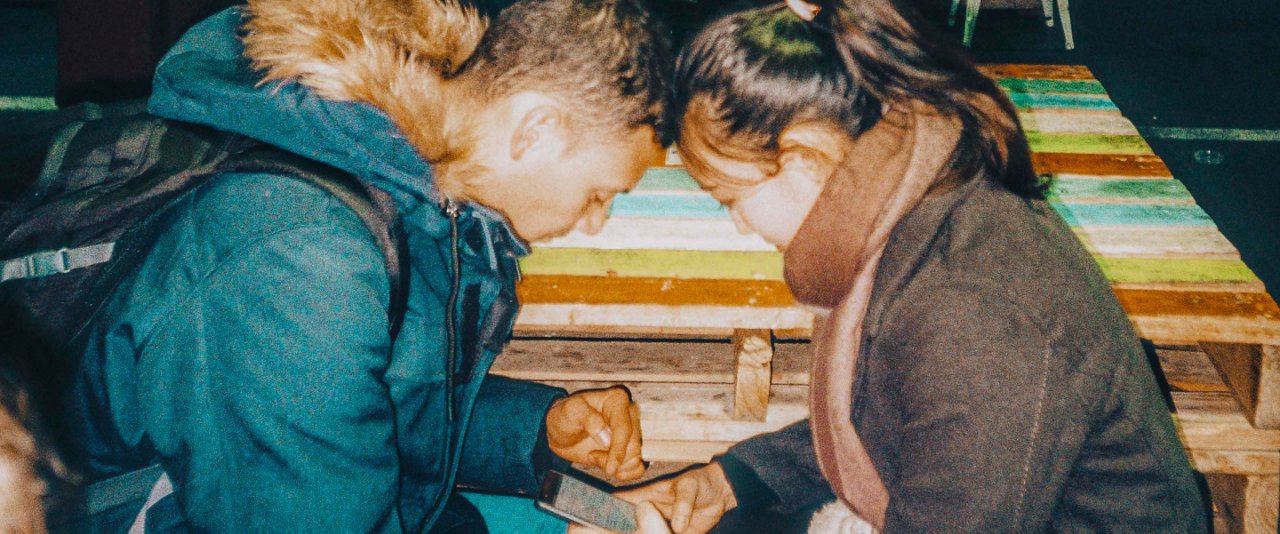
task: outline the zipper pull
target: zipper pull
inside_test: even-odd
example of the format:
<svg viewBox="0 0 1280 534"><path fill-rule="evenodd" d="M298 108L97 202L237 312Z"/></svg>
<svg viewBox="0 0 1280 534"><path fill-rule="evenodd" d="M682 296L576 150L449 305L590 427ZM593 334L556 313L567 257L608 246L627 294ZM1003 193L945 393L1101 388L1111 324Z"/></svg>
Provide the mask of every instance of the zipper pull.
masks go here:
<svg viewBox="0 0 1280 534"><path fill-rule="evenodd" d="M460 213L460 204L451 198L446 198L445 200L444 211L445 215L451 219L457 219Z"/></svg>

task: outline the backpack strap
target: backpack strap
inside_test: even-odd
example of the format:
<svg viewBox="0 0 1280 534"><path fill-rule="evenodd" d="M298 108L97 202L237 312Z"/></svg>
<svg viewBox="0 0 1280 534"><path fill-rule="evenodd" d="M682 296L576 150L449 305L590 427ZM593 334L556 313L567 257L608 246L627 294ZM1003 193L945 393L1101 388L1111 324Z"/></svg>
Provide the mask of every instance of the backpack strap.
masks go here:
<svg viewBox="0 0 1280 534"><path fill-rule="evenodd" d="M351 174L334 167L267 145L259 145L231 156L218 166L217 172L258 172L287 175L301 179L328 192L353 210L373 236L384 257L384 265L390 284L390 303L388 313L392 339L398 334L407 306L408 269L404 269L404 260L408 257L403 228L395 206L389 195L380 189L368 185Z"/></svg>

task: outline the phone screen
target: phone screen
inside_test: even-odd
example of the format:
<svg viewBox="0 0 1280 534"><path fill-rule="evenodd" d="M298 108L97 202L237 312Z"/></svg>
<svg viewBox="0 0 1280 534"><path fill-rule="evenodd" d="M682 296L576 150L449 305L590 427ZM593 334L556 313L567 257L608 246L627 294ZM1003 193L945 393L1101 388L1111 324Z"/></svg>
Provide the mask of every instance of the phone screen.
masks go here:
<svg viewBox="0 0 1280 534"><path fill-rule="evenodd" d="M581 480L556 471L549 471L545 477L538 503L541 508L573 522L617 532L628 533L634 532L637 528L635 506Z"/></svg>

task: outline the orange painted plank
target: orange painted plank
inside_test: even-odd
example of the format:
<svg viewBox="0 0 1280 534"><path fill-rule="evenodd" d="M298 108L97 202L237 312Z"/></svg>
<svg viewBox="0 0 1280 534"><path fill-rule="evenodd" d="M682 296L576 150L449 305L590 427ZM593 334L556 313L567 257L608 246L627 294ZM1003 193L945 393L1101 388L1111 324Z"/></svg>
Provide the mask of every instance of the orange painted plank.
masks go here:
<svg viewBox="0 0 1280 534"><path fill-rule="evenodd" d="M1091 80L1095 78L1093 74L1085 65L1044 65L1022 64L990 64L988 65L980 65L979 69L988 76L994 78L1034 78L1068 80Z"/></svg>
<svg viewBox="0 0 1280 534"><path fill-rule="evenodd" d="M1034 169L1039 173L1066 173L1092 175L1133 176L1151 177L1156 176L1172 176L1171 172L1159 157L1154 155L1109 155L1058 153L1033 153L1032 157Z"/></svg>
<svg viewBox="0 0 1280 534"><path fill-rule="evenodd" d="M517 293L521 303L544 304L582 304L595 305L618 304L634 304L768 307L782 307L793 306L795 302L785 283L778 280L737 280L575 276L553 275L526 275L517 286Z"/></svg>

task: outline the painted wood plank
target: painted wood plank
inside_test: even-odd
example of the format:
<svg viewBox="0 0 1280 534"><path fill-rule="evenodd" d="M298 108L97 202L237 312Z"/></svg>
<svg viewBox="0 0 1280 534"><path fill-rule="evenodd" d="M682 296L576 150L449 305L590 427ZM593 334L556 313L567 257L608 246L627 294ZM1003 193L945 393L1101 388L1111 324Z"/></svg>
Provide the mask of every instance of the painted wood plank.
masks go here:
<svg viewBox="0 0 1280 534"><path fill-rule="evenodd" d="M673 250L736 251L777 252L776 247L766 242L756 234L740 234L731 220L709 220L651 219L620 217L609 218L599 233L590 235L575 231L565 236L536 244L533 249L550 248L635 249Z"/></svg>
<svg viewBox="0 0 1280 534"><path fill-rule="evenodd" d="M1154 155L1109 155L1038 152L1032 154L1033 165L1038 173L1068 173L1092 175L1135 176L1143 177L1152 176L1173 176L1160 158Z"/></svg>
<svg viewBox="0 0 1280 534"><path fill-rule="evenodd" d="M516 287L523 303L530 304L640 305L656 305L655 313L671 313L673 308L706 306L708 313L723 314L717 307L749 307L766 308L770 316L787 309L803 310L794 307L794 300L784 282L772 280L754 281L723 280L553 276L528 276ZM1165 317L1173 319L1196 317L1257 319L1280 326L1280 309L1269 295L1257 292L1191 291L1114 288L1120 304L1131 315Z"/></svg>
<svg viewBox="0 0 1280 534"><path fill-rule="evenodd" d="M1152 150L1141 136L1127 135L1069 134L1048 133L1029 131L1025 134L1032 152L1080 153L1085 154L1118 154L1147 155L1154 154Z"/></svg>
<svg viewBox="0 0 1280 534"><path fill-rule="evenodd" d="M810 335L813 319L809 312L799 307L758 307L698 304L665 305L661 304L599 304L525 301L515 325L518 335L537 336L630 336L650 338L655 337L729 337L735 329L750 328L765 328L773 330L775 336L783 338L805 338Z"/></svg>
<svg viewBox="0 0 1280 534"><path fill-rule="evenodd" d="M1214 226L1212 219L1200 208L1194 204L1182 205L1135 204L1102 204L1050 202L1054 209L1071 226L1110 225L1143 226ZM611 209L611 216L633 218L656 219L729 220L728 210L709 195L697 194L687 194L673 195L640 193L616 196Z"/></svg>
<svg viewBox="0 0 1280 534"><path fill-rule="evenodd" d="M1198 205L1152 205L1130 204L1092 204L1051 202L1052 207L1064 220L1070 226L1175 226L1216 227L1211 218Z"/></svg>
<svg viewBox="0 0 1280 534"><path fill-rule="evenodd" d="M579 249L575 248L537 249L520 262L524 276L572 276L606 278L648 278L682 280L696 279L776 281L783 280L782 254L774 252ZM1258 279L1240 259L1172 258L1118 258L1094 257L1105 274L1112 283L1149 283L1252 282Z"/></svg>
<svg viewBox="0 0 1280 534"><path fill-rule="evenodd" d="M992 78L1037 78L1063 80L1091 80L1096 78L1085 65L1057 65L1035 64L983 64L978 67L983 73Z"/></svg>
<svg viewBox="0 0 1280 534"><path fill-rule="evenodd" d="M1220 283L1253 282L1259 279L1240 259L1208 259L1190 258L1168 259L1133 258L1095 258L1104 274L1111 283L1153 283L1157 282L1178 283L1190 283L1209 282Z"/></svg>
<svg viewBox="0 0 1280 534"><path fill-rule="evenodd" d="M1037 78L998 78L996 83L1008 93L1050 94L1054 93L1069 94L1076 93L1083 94L1104 95L1108 94L1101 83L1096 80L1061 80Z"/></svg>
<svg viewBox="0 0 1280 534"><path fill-rule="evenodd" d="M1194 204L1195 200L1183 184L1177 180L1125 179L1113 179L1105 180L1064 176L1055 176L1049 193L1051 200L1079 203L1117 203L1164 204Z"/></svg>
<svg viewBox="0 0 1280 534"><path fill-rule="evenodd" d="M730 220L668 220L615 217L608 220L599 234L589 235L575 232L561 238L536 244L535 250L546 248L629 249L776 252L776 248L754 234L740 234ZM1235 247L1214 227L1170 227L1093 226L1072 228L1090 253L1108 257L1186 257L1238 259L1239 255Z"/></svg>
<svg viewBox="0 0 1280 534"><path fill-rule="evenodd" d="M1097 95L1071 95L1011 93L1009 98L1017 108L1027 109L1050 108L1061 108L1099 110L1118 110L1116 106L1108 97Z"/></svg>
<svg viewBox="0 0 1280 534"><path fill-rule="evenodd" d="M521 269L525 276L550 275L613 277L690 278L756 280L782 280L782 255L776 252L637 250L611 250L554 248L537 250L521 260Z"/></svg>
<svg viewBox="0 0 1280 534"><path fill-rule="evenodd" d="M1118 111L1081 110L1056 108L1020 109L1018 115L1025 131L1035 131L1049 133L1085 133L1119 135L1140 135L1139 130Z"/></svg>
<svg viewBox="0 0 1280 534"><path fill-rule="evenodd" d="M1239 259L1239 252L1215 227L1138 227L1120 226L1102 227L1073 227L1077 237L1093 255L1104 257L1131 257L1164 258L1185 257L1228 259Z"/></svg>

